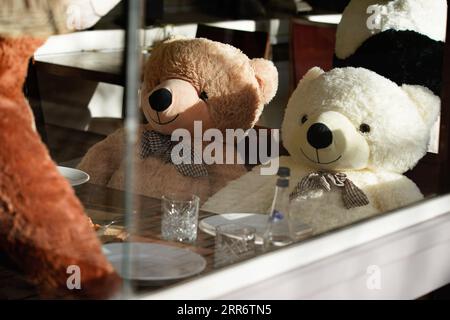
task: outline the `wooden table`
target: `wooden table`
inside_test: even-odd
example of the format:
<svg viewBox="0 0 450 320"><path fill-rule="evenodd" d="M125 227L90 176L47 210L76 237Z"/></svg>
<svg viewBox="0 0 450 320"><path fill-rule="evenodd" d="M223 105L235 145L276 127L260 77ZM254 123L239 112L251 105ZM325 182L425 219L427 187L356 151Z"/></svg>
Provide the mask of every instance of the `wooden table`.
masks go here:
<svg viewBox="0 0 450 320"><path fill-rule="evenodd" d="M192 245L168 242L161 239L160 234L161 219L160 208L160 200L141 196L136 196L136 216L138 225L137 232L129 237L130 241L158 243L162 243L191 250L203 256L207 260L207 265L204 271L200 274L191 278L173 282L161 283L151 286L137 286L136 289L138 293L147 293L181 281L185 281L208 273L216 269L214 265L214 254L215 238L199 230L196 243ZM119 220L119 226L124 219L124 193L121 191L91 184L88 183L75 188L76 194L82 202L88 215L92 216L94 222L103 224L113 220ZM0 255L0 299L37 299L39 298L35 287L27 282L26 277L9 262L5 257ZM199 220L212 215L209 213L200 211Z"/></svg>

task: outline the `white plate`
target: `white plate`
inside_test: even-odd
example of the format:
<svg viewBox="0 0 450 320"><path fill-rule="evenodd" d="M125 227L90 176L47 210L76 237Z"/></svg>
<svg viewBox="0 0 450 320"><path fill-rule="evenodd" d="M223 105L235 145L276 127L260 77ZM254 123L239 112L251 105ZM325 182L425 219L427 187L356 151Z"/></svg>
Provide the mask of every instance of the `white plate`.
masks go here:
<svg viewBox="0 0 450 320"><path fill-rule="evenodd" d="M88 174L80 170L67 167L58 166L58 169L61 175L62 175L68 180L72 187L73 186L77 186L85 183L89 181L90 177Z"/></svg>
<svg viewBox="0 0 450 320"><path fill-rule="evenodd" d="M203 271L206 266L206 260L201 256L191 251L175 247L158 244L148 243L128 243L130 253L128 257L131 269L131 275L126 278L122 271L125 255L125 247L126 243L112 243L103 246L103 252L114 267L119 275L130 280L143 281L164 281L181 279L195 275Z"/></svg>
<svg viewBox="0 0 450 320"><path fill-rule="evenodd" d="M262 238L265 232L268 216L264 214L240 213L230 213L228 214L224 214L211 216L200 221L199 228L210 235L215 236L216 232L216 227L225 224L241 224L247 226L252 227L256 229L256 238L255 242L258 244L262 243Z"/></svg>

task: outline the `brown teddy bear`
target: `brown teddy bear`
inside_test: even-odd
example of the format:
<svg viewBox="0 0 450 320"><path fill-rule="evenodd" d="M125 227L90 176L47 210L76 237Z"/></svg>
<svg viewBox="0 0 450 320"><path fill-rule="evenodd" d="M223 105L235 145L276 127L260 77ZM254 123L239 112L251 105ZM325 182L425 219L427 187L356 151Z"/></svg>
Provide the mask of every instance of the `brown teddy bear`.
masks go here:
<svg viewBox="0 0 450 320"><path fill-rule="evenodd" d="M278 73L272 62L264 59L250 59L239 50L229 45L204 39L171 39L156 45L146 63L141 93L141 108L148 123L140 127L139 133L140 137L135 159L138 180L135 185L135 192L157 198L165 194L189 191L199 196L202 202L226 185L226 183L243 175L247 171L243 165L233 164L209 164L175 165L171 156L173 145L170 138L174 131L181 128L195 136L194 122L201 121L202 133L211 128L216 128L223 132L227 129L249 129L255 124L262 112L263 108L275 95L278 87ZM120 129L90 149L78 167L90 174L92 183L104 185L120 189L124 189L124 171L123 162L124 146L124 129ZM193 154L191 159L198 158L198 154ZM208 143L202 142L202 149Z"/></svg>
<svg viewBox="0 0 450 320"><path fill-rule="evenodd" d="M48 297L78 297L101 298L108 297L119 289L121 281L111 265L103 254L101 245L81 205L69 183L61 176L34 127L33 115L23 94L22 90L27 71L28 63L34 52L50 34L67 32L66 23L66 9L73 1L47 0L3 0L0 4L0 197L0 251L25 272L29 279L35 283L42 294ZM81 277L79 290L71 290L67 285L72 267L79 267Z"/></svg>

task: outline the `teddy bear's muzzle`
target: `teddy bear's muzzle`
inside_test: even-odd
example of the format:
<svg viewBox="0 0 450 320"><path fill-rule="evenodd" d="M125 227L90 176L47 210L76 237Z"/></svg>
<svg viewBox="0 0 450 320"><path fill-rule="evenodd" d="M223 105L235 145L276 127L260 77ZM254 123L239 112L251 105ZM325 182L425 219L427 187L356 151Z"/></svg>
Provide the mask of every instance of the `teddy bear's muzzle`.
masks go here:
<svg viewBox="0 0 450 320"><path fill-rule="evenodd" d="M347 116L339 112L333 111L326 111L319 114L310 114L306 121L300 126L300 130L296 135L301 137L298 141L300 144L298 150L302 155L302 159L307 161L314 166L321 169L334 170L360 169L366 167L368 163L370 154L370 149L365 134L360 132L356 126L351 122Z"/></svg>

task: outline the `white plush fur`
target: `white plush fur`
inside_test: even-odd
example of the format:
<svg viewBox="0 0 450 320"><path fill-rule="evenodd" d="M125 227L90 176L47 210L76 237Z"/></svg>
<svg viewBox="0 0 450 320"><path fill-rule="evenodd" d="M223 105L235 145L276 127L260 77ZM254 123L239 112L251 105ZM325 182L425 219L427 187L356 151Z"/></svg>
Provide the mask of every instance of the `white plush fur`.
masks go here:
<svg viewBox="0 0 450 320"><path fill-rule="evenodd" d="M304 198L293 202L292 216L312 225L315 233L321 233L390 210L409 204L423 197L417 186L402 174L407 170L414 167L418 160L425 154L431 126L435 121L439 111L434 101L435 97L429 90L416 86L407 86L401 87L371 71L361 68L334 69L326 73L318 68L313 68L303 79L293 94L288 104L282 128L283 144L292 156L280 158L280 165L291 168L291 191L303 177L314 171L323 170L344 172L369 198L370 204L359 208L347 209L343 206L341 190L335 188L330 192L311 192ZM250 212L267 213L272 200L276 176L260 176L260 167L256 167L246 175L230 183L206 202L202 209L217 213L238 212ZM333 142L329 147L318 150L318 157L322 159L340 159L330 164L320 164L315 153L303 150L308 143L306 133L311 126L318 122L327 125L333 133ZM368 124L372 130L368 133L362 133L359 129L362 123ZM354 145L362 149L348 148L347 145ZM309 119L305 122L300 121L305 115Z"/></svg>
<svg viewBox="0 0 450 320"><path fill-rule="evenodd" d="M336 41L336 56L341 59L345 59L354 53L361 45L365 41L374 34L392 29L398 31L411 30L427 36L437 41L445 41L446 32L447 4L447 0L395 0L391 1L381 0L352 0L344 11L342 19L338 27ZM367 8L372 5L377 5L380 13L375 18L379 23L379 29L371 30L367 27L367 22L373 13L367 13Z"/></svg>

